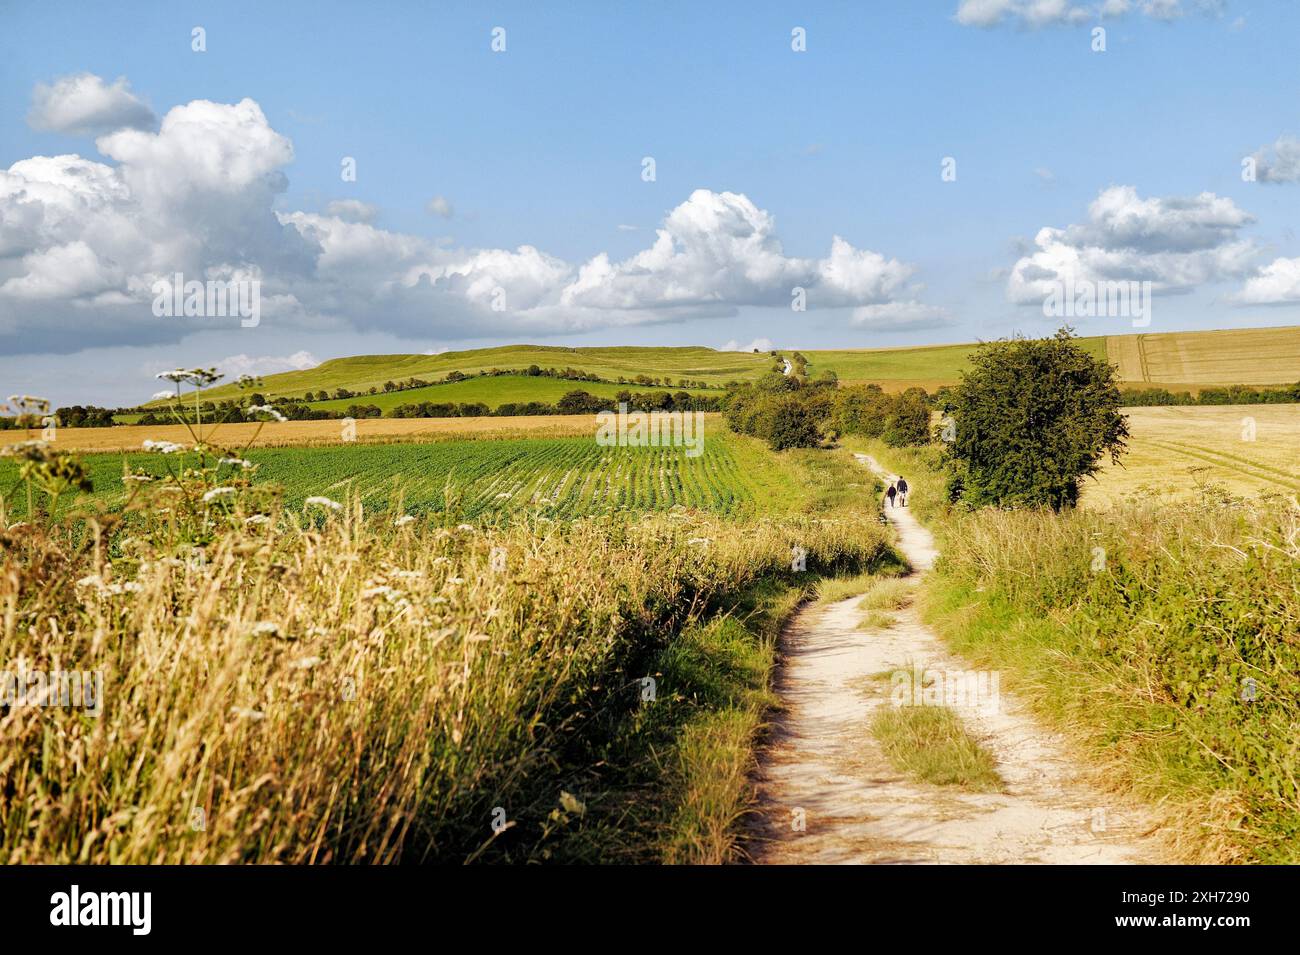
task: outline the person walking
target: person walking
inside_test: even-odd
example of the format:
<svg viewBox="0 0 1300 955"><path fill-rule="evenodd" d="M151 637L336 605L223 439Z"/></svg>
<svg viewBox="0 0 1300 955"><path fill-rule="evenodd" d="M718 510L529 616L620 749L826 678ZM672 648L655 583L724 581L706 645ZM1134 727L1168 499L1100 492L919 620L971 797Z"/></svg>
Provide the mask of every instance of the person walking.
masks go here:
<svg viewBox="0 0 1300 955"><path fill-rule="evenodd" d="M897 488L892 482L888 487L886 494L889 504L891 508L895 506L895 500L897 493Z"/></svg>
<svg viewBox="0 0 1300 955"><path fill-rule="evenodd" d="M905 479L900 475L896 483L900 505L906 508L906 497L909 487Z"/></svg>

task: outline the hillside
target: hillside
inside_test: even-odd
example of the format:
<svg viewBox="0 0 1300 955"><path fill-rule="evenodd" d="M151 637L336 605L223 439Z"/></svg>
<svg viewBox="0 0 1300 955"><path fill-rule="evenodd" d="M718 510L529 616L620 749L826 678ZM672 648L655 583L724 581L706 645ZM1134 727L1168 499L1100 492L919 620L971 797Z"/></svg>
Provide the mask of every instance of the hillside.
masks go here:
<svg viewBox="0 0 1300 955"><path fill-rule="evenodd" d="M473 375L490 369L524 371L534 364L540 368L573 369L616 383L622 378L631 390L651 390L656 386L635 380L642 376L676 392L682 379L716 388L730 381L754 379L772 369L772 358L767 353L723 352L704 347L620 347L578 348L531 345L513 345L429 355L371 355L332 359L310 369L267 376L262 391L271 396L301 397L308 392L345 388L360 393L358 397L319 403L326 407L343 407L355 401L387 407L412 401L480 401L494 407L508 401L553 401L575 387L600 395L612 395L623 387L545 377L503 376L384 395L383 384L415 377L436 383L452 372ZM1300 326L1086 337L1080 341L1087 350L1118 365L1123 382L1194 391L1214 384L1281 385L1300 381ZM842 382L877 382L890 392L917 386L931 390L957 381L975 344L952 344L878 349L803 349L810 375L833 370ZM207 393L214 400L235 396L238 391L228 384ZM375 396L365 394L372 386L382 393Z"/></svg>
<svg viewBox="0 0 1300 955"><path fill-rule="evenodd" d="M540 402L554 405L570 391L581 390L599 397L613 398L622 390L640 391L661 390L639 386L516 375L467 378L461 381L440 383L421 388L366 395L350 398L311 402L312 407L343 412L353 404L377 406L385 412L400 405L425 402L442 403L482 403L494 410L504 403ZM691 393L718 393L689 388L685 389L673 388L674 392L685 390Z"/></svg>
<svg viewBox="0 0 1300 955"><path fill-rule="evenodd" d="M632 382L640 375L655 379L670 378L669 386L676 390L682 377L719 387L732 380L756 377L769 369L772 362L769 355L718 351L703 347L622 347L578 348L532 345L514 345L428 355L418 354L372 355L333 359L310 369L266 376L264 391L267 395L300 397L308 391L344 387L354 391L366 391L372 386L382 390L385 383L414 377L435 381L456 370L468 376L492 369L523 371L534 365L540 368L573 368L616 383L620 377ZM230 385L212 389L208 394L214 400L235 396L237 390ZM591 383L568 382L569 390ZM529 397L504 400L547 400Z"/></svg>

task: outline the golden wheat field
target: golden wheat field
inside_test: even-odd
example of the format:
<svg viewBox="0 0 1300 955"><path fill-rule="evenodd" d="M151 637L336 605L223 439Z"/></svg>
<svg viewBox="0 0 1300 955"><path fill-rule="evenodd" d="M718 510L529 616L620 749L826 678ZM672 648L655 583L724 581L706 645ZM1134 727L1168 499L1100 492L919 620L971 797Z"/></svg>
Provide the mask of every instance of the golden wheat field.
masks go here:
<svg viewBox="0 0 1300 955"><path fill-rule="evenodd" d="M1146 384L1196 392L1206 386L1242 384L1259 386L1289 384L1300 378L1300 326L1106 336L1107 360L1119 366L1119 376L1126 385L1135 386Z"/></svg>
<svg viewBox="0 0 1300 955"><path fill-rule="evenodd" d="M1089 508L1105 507L1137 497L1184 497L1195 494L1200 486L1212 482L1244 497L1272 491L1290 496L1300 495L1300 405L1243 405L1237 406L1152 407L1126 409L1131 433L1130 451L1116 467L1108 464L1096 482L1086 482L1082 502Z"/></svg>
<svg viewBox="0 0 1300 955"><path fill-rule="evenodd" d="M399 440L424 440L527 437L574 437L595 434L594 418L584 415L404 419L400 418L359 419L355 423L357 442L381 442ZM258 434L258 423L242 422L222 425L219 432L222 442L228 447L241 447L255 436L254 447L333 444L343 442L343 422L339 420L267 422ZM109 428L66 428L56 431L57 448L67 450L104 452L138 450L145 440L184 442L193 440L184 425L126 425ZM716 424L717 415L709 415L706 424Z"/></svg>

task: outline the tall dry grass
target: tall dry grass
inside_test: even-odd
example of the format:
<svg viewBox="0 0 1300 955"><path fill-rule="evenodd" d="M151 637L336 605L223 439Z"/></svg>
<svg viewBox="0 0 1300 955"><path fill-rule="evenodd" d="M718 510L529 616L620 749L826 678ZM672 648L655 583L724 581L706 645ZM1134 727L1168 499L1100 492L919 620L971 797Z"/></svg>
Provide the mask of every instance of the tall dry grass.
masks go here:
<svg viewBox="0 0 1300 955"><path fill-rule="evenodd" d="M103 713L96 717L71 707L0 707L0 863L384 863L402 861L541 858L565 829L581 824L584 795L566 791L569 779L584 776L608 729L639 706L648 663L686 628L718 614L756 580L788 574L793 543L806 548L809 569L860 568L888 553L879 527L866 522L793 520L736 525L690 515L519 524L504 531L363 518L357 505L309 517L265 504L246 516L235 502L203 536L202 550L185 550L174 517L159 515L148 534L138 521L93 520L79 529L22 524L0 531L0 668L103 671Z"/></svg>
<svg viewBox="0 0 1300 955"><path fill-rule="evenodd" d="M928 609L958 649L1007 671L1044 711L1091 749L1114 786L1136 793L1160 810L1177 852L1188 861L1300 862L1300 520L1300 505L1281 497L1243 501L1212 493L1198 502L1059 514L993 510L947 516L943 552Z"/></svg>

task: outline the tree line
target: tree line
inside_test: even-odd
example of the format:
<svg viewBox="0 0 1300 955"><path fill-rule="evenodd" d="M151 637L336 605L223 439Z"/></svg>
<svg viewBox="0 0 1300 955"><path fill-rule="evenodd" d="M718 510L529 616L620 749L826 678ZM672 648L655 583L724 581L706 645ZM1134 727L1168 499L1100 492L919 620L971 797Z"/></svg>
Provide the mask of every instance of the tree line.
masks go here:
<svg viewBox="0 0 1300 955"><path fill-rule="evenodd" d="M1116 463L1127 448L1128 428L1114 366L1080 348L1070 329L1065 328L1049 339L1007 339L978 346L958 385L943 387L934 396L917 387L891 396L874 384L837 388L832 375L814 379L771 373L755 382L730 389L724 400L724 415L732 430L765 439L773 450L832 446L843 434L878 438L892 446L929 446L946 478L948 500L957 505L1064 509L1076 505L1082 481L1099 471L1105 458Z"/></svg>

